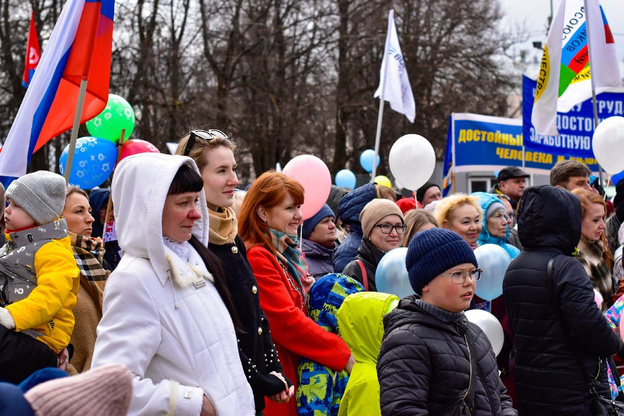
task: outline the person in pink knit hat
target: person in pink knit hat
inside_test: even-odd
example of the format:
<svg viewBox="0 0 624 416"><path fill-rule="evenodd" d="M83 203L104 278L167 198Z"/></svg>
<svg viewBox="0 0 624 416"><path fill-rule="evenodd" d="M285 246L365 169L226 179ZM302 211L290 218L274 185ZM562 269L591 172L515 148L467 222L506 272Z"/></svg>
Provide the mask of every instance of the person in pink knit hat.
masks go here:
<svg viewBox="0 0 624 416"><path fill-rule="evenodd" d="M92 369L76 376L70 377L64 371L53 368L48 368L37 371L19 385L8 383L0 383L0 415L41 416L73 416L87 413L91 416L112 416L125 415L128 410L132 394L132 376L126 367L120 364L113 364Z"/></svg>

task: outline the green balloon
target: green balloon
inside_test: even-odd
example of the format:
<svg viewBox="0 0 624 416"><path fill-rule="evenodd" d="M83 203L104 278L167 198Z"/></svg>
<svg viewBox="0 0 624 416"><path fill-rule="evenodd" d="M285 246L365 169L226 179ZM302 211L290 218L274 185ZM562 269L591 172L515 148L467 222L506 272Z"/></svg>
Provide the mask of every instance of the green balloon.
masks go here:
<svg viewBox="0 0 624 416"><path fill-rule="evenodd" d="M123 98L114 94L109 94L107 105L103 111L91 120L87 121L86 126L91 136L108 140L118 144L120 139L122 129L125 129L124 140L127 140L134 130L135 122L135 117L133 107Z"/></svg>

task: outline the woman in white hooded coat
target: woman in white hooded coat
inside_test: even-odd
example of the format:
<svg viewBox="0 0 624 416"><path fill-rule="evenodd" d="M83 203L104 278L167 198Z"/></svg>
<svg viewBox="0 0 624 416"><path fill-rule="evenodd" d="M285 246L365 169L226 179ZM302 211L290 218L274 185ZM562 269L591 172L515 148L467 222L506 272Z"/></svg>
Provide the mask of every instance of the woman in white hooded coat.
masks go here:
<svg viewBox="0 0 624 416"><path fill-rule="evenodd" d="M232 317L233 310L218 261L206 248L209 230L205 198L201 190L203 182L192 159L180 156L146 153L125 158L117 168L112 186L112 194L119 245L125 254L109 278L104 295L103 316L99 325L92 366L123 362L133 374L133 394L129 414L161 415L255 415L253 395L244 375L238 354L236 333Z"/></svg>

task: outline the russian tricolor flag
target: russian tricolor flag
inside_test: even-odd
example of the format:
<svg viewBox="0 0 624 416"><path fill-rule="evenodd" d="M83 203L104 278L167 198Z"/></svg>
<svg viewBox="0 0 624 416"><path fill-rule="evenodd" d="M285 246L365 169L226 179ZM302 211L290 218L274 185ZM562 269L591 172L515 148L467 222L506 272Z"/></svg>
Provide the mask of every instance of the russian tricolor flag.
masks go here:
<svg viewBox="0 0 624 416"><path fill-rule="evenodd" d="M88 80L87 89L81 116L81 123L86 122L101 112L106 106L109 90L114 12L114 0L68 0L56 24L0 154L0 179L5 185L13 179L25 174L31 155L48 141L71 128L77 105L81 79Z"/></svg>

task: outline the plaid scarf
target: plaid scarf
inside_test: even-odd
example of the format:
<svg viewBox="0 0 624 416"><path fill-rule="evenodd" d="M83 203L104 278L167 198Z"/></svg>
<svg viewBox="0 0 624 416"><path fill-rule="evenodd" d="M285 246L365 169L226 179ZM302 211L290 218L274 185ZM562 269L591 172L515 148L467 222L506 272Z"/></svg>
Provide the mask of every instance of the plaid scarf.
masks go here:
<svg viewBox="0 0 624 416"><path fill-rule="evenodd" d="M110 271L105 270L102 266L102 262L105 251L103 241L99 238L92 238L70 232L69 233L76 263L81 271L81 287L85 289L90 295L93 300L101 310L102 304L102 299L105 283Z"/></svg>

